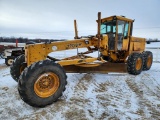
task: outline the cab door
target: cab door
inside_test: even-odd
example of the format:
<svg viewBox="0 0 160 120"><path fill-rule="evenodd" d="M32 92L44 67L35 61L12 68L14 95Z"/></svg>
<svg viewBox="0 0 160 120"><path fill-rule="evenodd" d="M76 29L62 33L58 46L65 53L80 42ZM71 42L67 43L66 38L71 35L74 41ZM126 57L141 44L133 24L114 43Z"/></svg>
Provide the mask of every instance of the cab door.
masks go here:
<svg viewBox="0 0 160 120"><path fill-rule="evenodd" d="M123 38L124 30L124 26L125 22L120 20L118 20L117 23L117 31L116 35L117 43L117 50L121 50L122 48Z"/></svg>
<svg viewBox="0 0 160 120"><path fill-rule="evenodd" d="M124 28L123 39L122 50L128 51L128 50L129 46L128 48L129 44L129 39L128 34L129 36L129 22L125 22Z"/></svg>
<svg viewBox="0 0 160 120"><path fill-rule="evenodd" d="M125 21L119 20L117 22L117 38L116 36L117 40L117 50L128 50L128 46L129 40L128 35L129 27L129 23Z"/></svg>

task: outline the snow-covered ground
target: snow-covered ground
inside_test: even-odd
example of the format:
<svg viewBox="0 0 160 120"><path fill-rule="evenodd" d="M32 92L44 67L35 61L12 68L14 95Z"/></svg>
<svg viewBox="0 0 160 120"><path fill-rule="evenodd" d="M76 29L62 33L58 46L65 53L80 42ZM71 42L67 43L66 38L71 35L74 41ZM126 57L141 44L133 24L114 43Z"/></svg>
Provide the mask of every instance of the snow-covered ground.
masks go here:
<svg viewBox="0 0 160 120"><path fill-rule="evenodd" d="M18 119L29 120L27 119L36 120L34 119L43 120L55 120L64 119L71 120L75 119L77 120L86 119L90 120L95 119L118 120L154 120L159 120L160 118L160 64L159 62L154 62L150 70L148 71L143 71L140 75L134 76L127 73L101 74L96 73L94 74L88 74L68 73L66 90L61 98L55 103L51 105L44 108L34 108L24 103L20 98L17 89L17 83L11 78L9 70L11 70L4 63L4 59L0 59L0 116L0 120L14 120ZM74 51L70 52L66 51L64 52L54 53L53 55L60 58L64 56L73 55Z"/></svg>
<svg viewBox="0 0 160 120"><path fill-rule="evenodd" d="M150 47L155 48L159 47L160 49L160 42L151 42L150 44L146 44L146 47L149 48Z"/></svg>

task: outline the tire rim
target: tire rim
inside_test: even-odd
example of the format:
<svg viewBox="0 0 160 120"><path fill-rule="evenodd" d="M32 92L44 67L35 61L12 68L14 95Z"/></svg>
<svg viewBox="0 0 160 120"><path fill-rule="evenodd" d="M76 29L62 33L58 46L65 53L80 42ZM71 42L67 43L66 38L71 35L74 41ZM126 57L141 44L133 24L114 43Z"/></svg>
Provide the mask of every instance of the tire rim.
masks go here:
<svg viewBox="0 0 160 120"><path fill-rule="evenodd" d="M22 65L20 68L20 75L24 69Z"/></svg>
<svg viewBox="0 0 160 120"><path fill-rule="evenodd" d="M142 66L142 59L140 58L139 57L136 61L136 70L140 70Z"/></svg>
<svg viewBox="0 0 160 120"><path fill-rule="evenodd" d="M149 68L151 66L152 62L152 57L150 56L148 56L147 61L147 67Z"/></svg>
<svg viewBox="0 0 160 120"><path fill-rule="evenodd" d="M43 74L39 77L38 78L35 83L34 86L34 90L36 94L40 97L45 98L49 97L55 93L59 87L59 77L54 73L48 72L50 73L45 73Z"/></svg>
<svg viewBox="0 0 160 120"><path fill-rule="evenodd" d="M20 68L20 75L22 73L26 66L21 65Z"/></svg>
<svg viewBox="0 0 160 120"><path fill-rule="evenodd" d="M8 64L11 65L12 65L13 61L13 59L8 59Z"/></svg>

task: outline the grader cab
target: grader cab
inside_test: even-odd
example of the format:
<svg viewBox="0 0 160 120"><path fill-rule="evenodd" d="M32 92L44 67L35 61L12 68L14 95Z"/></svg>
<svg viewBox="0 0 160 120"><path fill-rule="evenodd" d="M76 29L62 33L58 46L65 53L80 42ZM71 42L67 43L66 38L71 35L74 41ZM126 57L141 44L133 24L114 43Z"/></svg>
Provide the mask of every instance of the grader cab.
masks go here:
<svg viewBox="0 0 160 120"><path fill-rule="evenodd" d="M107 35L108 39L107 43L108 54L106 51L102 51L102 55L105 56L103 57L114 62L125 62L127 57L132 53L135 52L141 53L144 51L145 47L145 39L143 38L138 38L132 37L132 33L133 25L134 20L129 19L124 17L125 16L110 16L112 17L105 18L100 21L102 21L101 26L101 34L103 35Z"/></svg>
<svg viewBox="0 0 160 120"><path fill-rule="evenodd" d="M65 89L67 76L66 73L97 73L120 72L127 72L130 74L136 75L140 74L144 70L149 70L152 64L153 54L149 51L145 51L145 38L132 37L132 33L133 25L134 20L129 19L122 16L113 16L101 19L101 13L98 13L98 21L97 19L98 26L97 35L81 37L78 36L77 25L76 21L74 21L75 29L75 39L60 42L42 43L33 44L25 46L25 55L22 55L16 58L11 67L10 72L13 79L18 82L18 90L21 97L23 101L32 106L37 107L44 107L58 100L58 99L62 94ZM58 59L49 55L49 53L58 51L74 49L78 49L79 48L87 48L87 51L82 52L78 53L74 56L69 57L61 59ZM93 57L89 56L89 53L94 53L92 52L97 52L97 56Z"/></svg>

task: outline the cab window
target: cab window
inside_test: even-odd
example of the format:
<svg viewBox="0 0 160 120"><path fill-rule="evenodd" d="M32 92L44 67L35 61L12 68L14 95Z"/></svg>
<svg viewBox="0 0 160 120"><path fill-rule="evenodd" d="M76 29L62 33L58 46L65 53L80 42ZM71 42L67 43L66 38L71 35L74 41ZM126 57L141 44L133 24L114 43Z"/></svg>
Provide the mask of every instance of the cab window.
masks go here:
<svg viewBox="0 0 160 120"><path fill-rule="evenodd" d="M129 24L128 21L125 25L124 34L124 38L125 40L128 36L128 34Z"/></svg>
<svg viewBox="0 0 160 120"><path fill-rule="evenodd" d="M102 23L101 24L101 32L100 30L101 34L115 33L116 31L116 21L107 21Z"/></svg>

